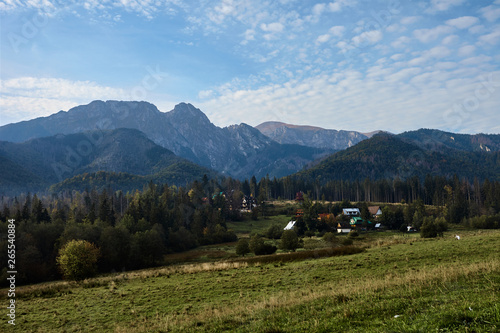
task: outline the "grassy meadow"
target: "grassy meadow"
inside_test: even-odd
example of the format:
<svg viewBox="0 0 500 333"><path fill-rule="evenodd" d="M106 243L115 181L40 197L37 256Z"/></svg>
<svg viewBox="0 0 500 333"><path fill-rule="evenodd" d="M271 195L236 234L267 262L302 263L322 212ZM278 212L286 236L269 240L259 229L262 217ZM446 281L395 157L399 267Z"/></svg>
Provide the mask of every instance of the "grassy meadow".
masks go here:
<svg viewBox="0 0 500 333"><path fill-rule="evenodd" d="M61 281L22 287L17 290L16 326L11 331L18 332L217 332L225 331L238 332L500 332L500 230L459 231L462 240L455 240L453 232L447 232L443 238L422 239L416 234L410 236L390 232L363 234L353 243L360 253L347 255L321 256L320 250L307 252L306 259L286 260L286 253L246 261L231 255L234 243L200 249L208 253L218 251L221 259L210 259L210 255L193 256L195 262L187 264L174 264L160 268L115 274L87 280L81 283ZM239 233L248 233L242 225ZM6 319L2 330L6 329Z"/></svg>

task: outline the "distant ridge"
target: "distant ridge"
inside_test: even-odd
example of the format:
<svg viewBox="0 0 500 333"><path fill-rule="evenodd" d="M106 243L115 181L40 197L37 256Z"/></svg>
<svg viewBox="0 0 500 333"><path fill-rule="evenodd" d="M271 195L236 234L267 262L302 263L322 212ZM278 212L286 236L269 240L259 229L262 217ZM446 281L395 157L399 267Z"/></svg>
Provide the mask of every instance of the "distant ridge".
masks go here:
<svg viewBox="0 0 500 333"><path fill-rule="evenodd" d="M304 147L297 147L289 145L281 145L264 135L253 127L243 124L221 128L214 125L201 110L188 103L180 103L168 112L161 112L152 103L131 101L94 101L86 105L82 105L49 116L0 127L0 140L19 143L32 139L63 134L74 134L98 129L111 130L122 128L136 129L144 133L150 140L180 156L200 165L236 178L245 178L254 175L259 178L269 175L271 177L280 177L296 172L316 159L334 151L330 148Z"/></svg>
<svg viewBox="0 0 500 333"><path fill-rule="evenodd" d="M352 146L363 140L367 139L368 136L359 132L354 131L350 131L326 129L319 127L303 125L295 125L272 121L273 122L265 122L255 127L262 133L277 142L283 144L296 144L319 148L341 150Z"/></svg>
<svg viewBox="0 0 500 333"><path fill-rule="evenodd" d="M461 135L456 137L451 133L434 130L420 130L396 135L385 133L380 133L354 146L333 154L316 165L295 175L297 177L311 180L320 178L324 181L333 180L357 180L362 181L368 178L372 180L385 179L406 179L414 176L424 179L427 175L449 177L457 176L461 179L465 178L472 182L476 176L479 180L500 180L500 135L491 135L484 139L482 134L476 135ZM475 144L477 140L489 141L489 145ZM426 141L427 135L432 134L436 141ZM446 144L440 144L441 141L451 141ZM497 146L496 150L491 149Z"/></svg>
<svg viewBox="0 0 500 333"><path fill-rule="evenodd" d="M78 181L71 184L80 188L91 185L88 181L92 178L86 175L99 173L113 179L115 183L107 183L111 187L119 185L121 189L140 189L150 180L163 181L172 185L182 185L207 175L217 175L214 171L204 168L175 155L169 150L157 145L146 137L144 133L134 129L118 129L114 130L102 130L32 139L23 143L0 142L0 193L12 192L45 190L52 185L75 177ZM182 172L176 171L182 168Z"/></svg>

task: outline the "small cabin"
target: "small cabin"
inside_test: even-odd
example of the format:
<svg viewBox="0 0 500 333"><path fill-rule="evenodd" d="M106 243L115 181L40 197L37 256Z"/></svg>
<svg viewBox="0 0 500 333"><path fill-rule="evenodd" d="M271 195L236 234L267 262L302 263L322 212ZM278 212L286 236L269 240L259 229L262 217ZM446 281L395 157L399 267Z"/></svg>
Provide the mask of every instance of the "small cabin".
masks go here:
<svg viewBox="0 0 500 333"><path fill-rule="evenodd" d="M345 223L339 222L337 225L337 233L349 233L351 230L351 226L347 223Z"/></svg>
<svg viewBox="0 0 500 333"><path fill-rule="evenodd" d="M343 215L350 216L360 216L361 214L359 208L344 208L342 211Z"/></svg>

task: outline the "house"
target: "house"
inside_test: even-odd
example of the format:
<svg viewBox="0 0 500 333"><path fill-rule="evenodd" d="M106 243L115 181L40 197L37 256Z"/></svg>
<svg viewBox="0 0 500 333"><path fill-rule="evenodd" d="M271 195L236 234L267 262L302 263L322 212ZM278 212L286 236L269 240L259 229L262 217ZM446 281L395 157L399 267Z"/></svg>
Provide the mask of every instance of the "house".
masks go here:
<svg viewBox="0 0 500 333"><path fill-rule="evenodd" d="M350 220L350 224L351 228L366 230L366 227L370 228L374 225L373 224L372 222L367 220L367 221L364 220L360 217L352 217ZM366 221L366 225L365 223Z"/></svg>
<svg viewBox="0 0 500 333"><path fill-rule="evenodd" d="M381 215L382 215L382 212L380 206L369 206L368 209L372 217L376 219Z"/></svg>
<svg viewBox="0 0 500 333"><path fill-rule="evenodd" d="M417 229L412 226L407 226L407 232L417 232Z"/></svg>
<svg viewBox="0 0 500 333"><path fill-rule="evenodd" d="M302 217L304 214L304 213L303 209L297 209L295 214L296 218Z"/></svg>
<svg viewBox="0 0 500 333"><path fill-rule="evenodd" d="M344 208L342 212L343 212L343 215L350 216L360 216L361 214L359 208Z"/></svg>
<svg viewBox="0 0 500 333"><path fill-rule="evenodd" d="M295 225L296 221L289 221L289 222L286 227L282 230L292 230Z"/></svg>
<svg viewBox="0 0 500 333"><path fill-rule="evenodd" d="M304 193L301 191L296 193L295 201L299 202L303 202L304 200L304 196L303 198Z"/></svg>
<svg viewBox="0 0 500 333"><path fill-rule="evenodd" d="M351 230L351 226L347 223L343 222L339 222L337 225L337 233L349 233Z"/></svg>
<svg viewBox="0 0 500 333"><path fill-rule="evenodd" d="M249 196L244 196L242 199L241 208L241 212L251 212L253 208L257 207L257 202L255 198L251 195Z"/></svg>

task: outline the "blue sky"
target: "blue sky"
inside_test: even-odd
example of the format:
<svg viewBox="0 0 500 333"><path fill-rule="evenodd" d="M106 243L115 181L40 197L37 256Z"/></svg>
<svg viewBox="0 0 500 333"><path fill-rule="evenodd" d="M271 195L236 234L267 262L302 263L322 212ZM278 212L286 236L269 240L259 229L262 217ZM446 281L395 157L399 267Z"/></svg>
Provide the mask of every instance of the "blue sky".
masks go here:
<svg viewBox="0 0 500 333"><path fill-rule="evenodd" d="M371 0L296 1L292 0L202 0L196 1L162 0L25 0L2 0L0 4L1 31L0 96L0 125L47 115L98 99L145 100L155 104L163 112L169 111L179 102L189 102L202 110L218 127L244 122L253 126L269 120L357 131L387 130L396 133L425 127L465 133L500 133L500 0L433 0L427 1Z"/></svg>

